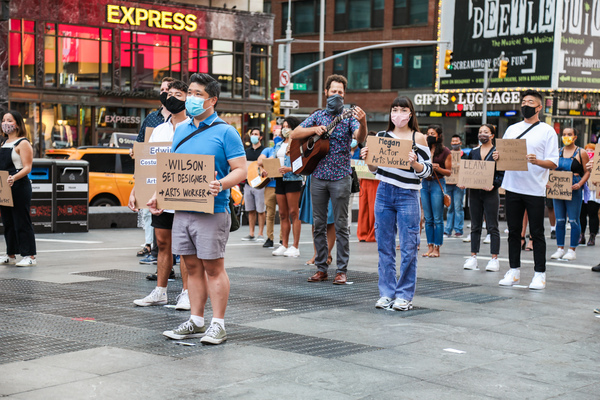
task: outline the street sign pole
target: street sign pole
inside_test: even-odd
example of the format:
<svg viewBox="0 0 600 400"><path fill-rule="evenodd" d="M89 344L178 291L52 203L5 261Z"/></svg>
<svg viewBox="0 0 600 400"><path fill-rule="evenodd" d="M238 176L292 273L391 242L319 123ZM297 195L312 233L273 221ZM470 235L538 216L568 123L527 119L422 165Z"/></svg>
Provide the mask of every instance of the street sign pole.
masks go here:
<svg viewBox="0 0 600 400"><path fill-rule="evenodd" d="M291 9L292 7L291 0L288 0L288 17L286 31L286 58L285 62L287 71L291 71L291 43L292 39L291 18ZM285 86L284 99L286 100L290 100L290 87L291 81ZM285 117L289 116L289 109L284 109L284 115Z"/></svg>

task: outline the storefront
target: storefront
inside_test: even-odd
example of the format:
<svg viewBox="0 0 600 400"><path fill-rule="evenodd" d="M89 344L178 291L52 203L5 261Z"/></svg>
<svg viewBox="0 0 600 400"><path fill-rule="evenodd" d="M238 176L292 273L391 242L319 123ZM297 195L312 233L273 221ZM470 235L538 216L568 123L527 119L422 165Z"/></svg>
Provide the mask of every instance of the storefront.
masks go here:
<svg viewBox="0 0 600 400"><path fill-rule="evenodd" d="M88 1L84 0L8 0L8 11L0 23L6 36L0 38L0 69L10 85L0 88L1 107L19 110L26 120L31 140L35 144L36 156L43 155L44 149L88 145L107 145L113 132L136 133L147 114L159 106L158 91L162 78L169 76L186 81L195 72L209 73L221 83L222 90L217 112L241 133L254 126L266 130L270 101L269 95L273 15L233 10L177 5L166 5L162 2L125 2L113 0ZM8 70L2 71L2 66L8 66Z"/></svg>

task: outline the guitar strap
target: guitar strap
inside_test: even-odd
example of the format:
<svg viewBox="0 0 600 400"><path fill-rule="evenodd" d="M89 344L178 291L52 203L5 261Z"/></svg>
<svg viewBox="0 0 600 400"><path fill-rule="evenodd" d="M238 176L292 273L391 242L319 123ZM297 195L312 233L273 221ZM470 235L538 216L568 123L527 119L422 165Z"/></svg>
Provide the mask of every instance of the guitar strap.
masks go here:
<svg viewBox="0 0 600 400"><path fill-rule="evenodd" d="M195 131L186 137L176 145L175 149L173 149L173 153L183 144L189 140L196 135L214 126L222 124L225 124L225 122L216 121L218 122L214 122L210 125L205 125L199 128Z"/></svg>

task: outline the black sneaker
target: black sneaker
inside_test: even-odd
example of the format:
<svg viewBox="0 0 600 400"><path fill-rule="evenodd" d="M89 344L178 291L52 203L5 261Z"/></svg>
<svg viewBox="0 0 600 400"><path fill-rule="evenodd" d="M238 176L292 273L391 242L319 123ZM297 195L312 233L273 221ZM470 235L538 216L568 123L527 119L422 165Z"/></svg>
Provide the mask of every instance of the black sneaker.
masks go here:
<svg viewBox="0 0 600 400"><path fill-rule="evenodd" d="M155 274L150 274L146 276L146 279L152 281L156 281L157 279L157 273L153 273ZM171 270L171 272L168 279L171 280L175 280L176 278L176 276L174 270Z"/></svg>
<svg viewBox="0 0 600 400"><path fill-rule="evenodd" d="M591 268L592 271L595 272L600 272L600 264L597 265Z"/></svg>
<svg viewBox="0 0 600 400"><path fill-rule="evenodd" d="M262 247L265 248L273 249L274 248L274 244L272 240L268 238L267 238Z"/></svg>
<svg viewBox="0 0 600 400"><path fill-rule="evenodd" d="M552 239L556 239L556 232L555 230L551 230L551 233L550 238Z"/></svg>

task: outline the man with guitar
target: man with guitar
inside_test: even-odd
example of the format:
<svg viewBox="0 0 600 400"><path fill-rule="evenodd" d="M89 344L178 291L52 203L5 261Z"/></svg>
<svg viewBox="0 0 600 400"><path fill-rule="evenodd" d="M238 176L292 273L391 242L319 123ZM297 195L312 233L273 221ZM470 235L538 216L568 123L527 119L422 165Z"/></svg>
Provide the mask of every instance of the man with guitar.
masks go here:
<svg viewBox="0 0 600 400"><path fill-rule="evenodd" d="M261 130L256 127L251 129L250 136L251 146L246 149L246 157L248 164L248 181L244 188L244 200L245 210L248 214L249 230L249 235L241 239L245 241L251 241L264 240L263 233L266 217L265 213L266 209L264 195L264 185L258 183L254 180L263 181L258 166L256 162L264 149L262 142L263 136ZM259 232L258 237L254 237L255 226L257 218L258 213L258 220Z"/></svg>
<svg viewBox="0 0 600 400"><path fill-rule="evenodd" d="M364 141L368 132L365 112L359 107L355 107L350 118L342 118L343 104L347 82L346 78L340 75L332 75L327 78L325 89L325 95L327 99L327 106L325 110L318 110L313 113L292 132L291 137L294 141L304 142L308 140L329 141L329 151L318 163L312 174L311 182L314 228L313 238L317 254L315 261L318 271L307 280L311 282L327 281L328 259L327 234L327 209L331 198L335 219L337 254L336 258L337 266L334 284L347 284L347 267L349 259L349 240L348 217L349 199L351 192L351 142L354 136L360 144ZM292 154L292 167L295 173L307 161ZM302 174L311 173L303 170Z"/></svg>

